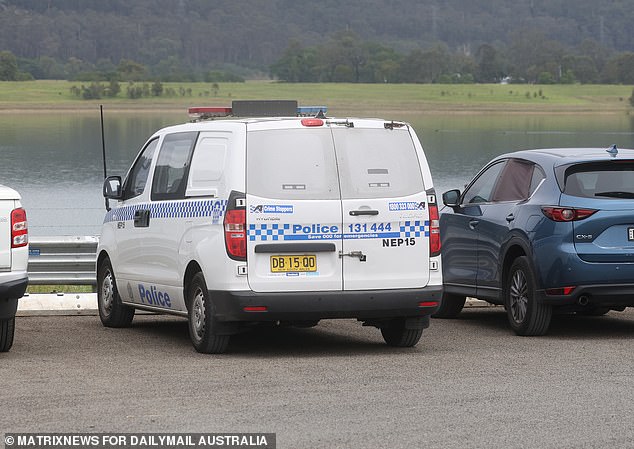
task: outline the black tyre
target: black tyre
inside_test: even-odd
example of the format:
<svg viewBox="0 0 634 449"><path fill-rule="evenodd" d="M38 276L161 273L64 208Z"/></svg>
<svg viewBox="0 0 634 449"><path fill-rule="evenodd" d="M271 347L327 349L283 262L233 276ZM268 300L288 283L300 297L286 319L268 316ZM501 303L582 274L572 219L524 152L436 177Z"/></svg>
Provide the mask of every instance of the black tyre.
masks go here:
<svg viewBox="0 0 634 449"><path fill-rule="evenodd" d="M389 346L398 347L412 347L417 344L421 337L424 329L409 329L405 328L405 319L396 319L389 322L388 326L381 327L381 332L384 339Z"/></svg>
<svg viewBox="0 0 634 449"><path fill-rule="evenodd" d="M109 259L106 258L100 263L97 274L97 288L98 310L101 321L104 326L117 328L129 326L134 318L135 309L126 305L122 304L120 296L117 289L114 273Z"/></svg>
<svg viewBox="0 0 634 449"><path fill-rule="evenodd" d="M5 352L9 351L12 346L14 337L15 323L15 317L12 318L0 320L0 352Z"/></svg>
<svg viewBox="0 0 634 449"><path fill-rule="evenodd" d="M526 256L515 259L505 281L504 290L504 301L509 323L516 334L524 336L533 336L544 335L549 327L552 315L552 307L538 302L535 297L536 282L534 273Z"/></svg>
<svg viewBox="0 0 634 449"><path fill-rule="evenodd" d="M437 318L455 318L462 310L465 304L466 300L466 296L457 295L453 294L443 293L440 306L436 312L431 316Z"/></svg>
<svg viewBox="0 0 634 449"><path fill-rule="evenodd" d="M192 343L196 350L201 353L208 353L217 354L226 352L229 343L230 335L215 335L214 331L215 323L215 307L209 296L209 294L204 277L202 273L197 273L193 278L189 286L187 299L189 306L189 332Z"/></svg>

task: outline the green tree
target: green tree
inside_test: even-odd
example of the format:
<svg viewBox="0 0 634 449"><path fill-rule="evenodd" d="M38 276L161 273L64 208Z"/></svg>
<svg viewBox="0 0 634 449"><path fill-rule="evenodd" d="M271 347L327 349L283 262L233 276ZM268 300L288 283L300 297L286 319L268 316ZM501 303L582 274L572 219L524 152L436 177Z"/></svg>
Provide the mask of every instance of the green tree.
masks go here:
<svg viewBox="0 0 634 449"><path fill-rule="evenodd" d="M317 64L316 53L314 49L305 49L298 41L293 40L285 51L281 58L270 67L271 75L279 80L291 82L312 82L317 81L317 73L316 66Z"/></svg>
<svg viewBox="0 0 634 449"><path fill-rule="evenodd" d="M17 60L15 56L12 52L8 51L0 51L0 80L5 81L14 81L18 79L18 69Z"/></svg>
<svg viewBox="0 0 634 449"><path fill-rule="evenodd" d="M117 72L120 76L122 80L129 81L140 81L146 78L147 74L147 70L144 65L134 61L127 59L122 59L119 64L117 68Z"/></svg>
<svg viewBox="0 0 634 449"><path fill-rule="evenodd" d="M496 49L492 45L486 44L482 44L478 49L475 56L477 66L476 75L476 81L483 83L495 83L502 79L504 75L503 66L501 59Z"/></svg>
<svg viewBox="0 0 634 449"><path fill-rule="evenodd" d="M605 66L601 76L603 82L611 83L630 84L634 84L634 53L629 52L625 52L617 55L610 59Z"/></svg>

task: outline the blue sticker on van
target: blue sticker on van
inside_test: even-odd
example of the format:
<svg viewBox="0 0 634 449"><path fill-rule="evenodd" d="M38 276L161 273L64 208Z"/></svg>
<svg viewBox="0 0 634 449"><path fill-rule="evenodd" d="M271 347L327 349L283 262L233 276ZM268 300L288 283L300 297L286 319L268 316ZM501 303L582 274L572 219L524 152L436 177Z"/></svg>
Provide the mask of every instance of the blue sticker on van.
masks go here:
<svg viewBox="0 0 634 449"><path fill-rule="evenodd" d="M293 214L294 210L293 205L258 205L254 206L250 206L250 213L263 213L284 214Z"/></svg>
<svg viewBox="0 0 634 449"><path fill-rule="evenodd" d="M426 205L425 206L425 202L389 202L389 210L392 211L417 210L424 210Z"/></svg>

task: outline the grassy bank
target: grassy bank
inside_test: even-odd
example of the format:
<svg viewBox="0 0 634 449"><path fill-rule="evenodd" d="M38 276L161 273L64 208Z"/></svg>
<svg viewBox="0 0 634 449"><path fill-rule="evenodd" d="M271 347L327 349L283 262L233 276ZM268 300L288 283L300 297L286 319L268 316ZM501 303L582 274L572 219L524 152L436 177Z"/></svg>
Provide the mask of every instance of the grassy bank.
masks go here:
<svg viewBox="0 0 634 449"><path fill-rule="evenodd" d="M230 105L231 99L297 99L301 105L327 105L331 114L358 113L371 116L371 111L428 113L439 112L506 112L539 113L577 112L582 113L628 113L632 108L629 102L632 91L632 86L612 85L436 85L386 84L290 84L260 81L252 81L244 83L220 83L215 91L210 83L163 83L164 89L172 88L177 95L136 99L128 99L125 94L127 83L121 83L122 91L117 98L106 98L98 100L83 100L71 93L71 86L80 87L90 83L59 81L30 81L26 82L0 82L0 111L28 111L34 108L55 109L93 110L97 104L104 104L110 109L153 109L180 110L191 105Z"/></svg>

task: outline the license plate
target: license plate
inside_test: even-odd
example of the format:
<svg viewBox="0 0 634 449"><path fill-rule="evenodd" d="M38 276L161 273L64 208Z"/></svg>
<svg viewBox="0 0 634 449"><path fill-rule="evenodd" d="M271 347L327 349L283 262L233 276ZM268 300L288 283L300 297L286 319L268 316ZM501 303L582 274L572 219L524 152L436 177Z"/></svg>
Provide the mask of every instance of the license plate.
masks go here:
<svg viewBox="0 0 634 449"><path fill-rule="evenodd" d="M270 262L271 272L275 273L286 272L314 272L317 270L316 261L316 255L274 255L270 257Z"/></svg>
<svg viewBox="0 0 634 449"><path fill-rule="evenodd" d="M634 229L633 227L629 227L631 228L628 228L628 241L634 241Z"/></svg>

